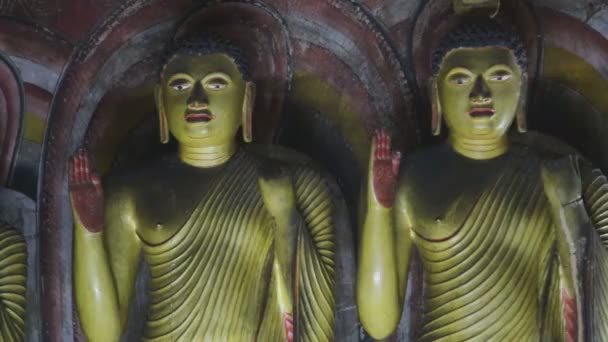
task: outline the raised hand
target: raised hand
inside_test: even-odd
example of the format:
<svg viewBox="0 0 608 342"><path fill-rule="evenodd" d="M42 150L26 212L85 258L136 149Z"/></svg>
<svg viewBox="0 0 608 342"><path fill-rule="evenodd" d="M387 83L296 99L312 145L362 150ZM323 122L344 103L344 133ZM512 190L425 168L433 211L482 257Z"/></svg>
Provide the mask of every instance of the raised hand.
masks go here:
<svg viewBox="0 0 608 342"><path fill-rule="evenodd" d="M70 158L69 167L69 188L72 205L77 217L86 229L91 232L98 232L102 230L104 221L104 214L103 191L99 176L91 168L88 154L85 149L80 149Z"/></svg>
<svg viewBox="0 0 608 342"><path fill-rule="evenodd" d="M386 208L390 208L393 206L401 158L401 154L399 151L391 152L391 139L384 129L376 132L372 142L372 149L370 157L370 177L371 191L379 204Z"/></svg>

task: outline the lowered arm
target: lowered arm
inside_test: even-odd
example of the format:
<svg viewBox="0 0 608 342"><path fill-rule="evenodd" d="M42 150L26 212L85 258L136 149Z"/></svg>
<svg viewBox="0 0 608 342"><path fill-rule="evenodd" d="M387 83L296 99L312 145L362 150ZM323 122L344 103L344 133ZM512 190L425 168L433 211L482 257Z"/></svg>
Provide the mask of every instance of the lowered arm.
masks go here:
<svg viewBox="0 0 608 342"><path fill-rule="evenodd" d="M274 261L273 266L277 298L288 341L294 340L303 341L333 341L335 296L334 295L335 274L334 265L334 215L332 195L320 172L311 167L300 165L271 176L268 175L260 179L260 186L266 207L274 219ZM262 336L269 339L262 328Z"/></svg>

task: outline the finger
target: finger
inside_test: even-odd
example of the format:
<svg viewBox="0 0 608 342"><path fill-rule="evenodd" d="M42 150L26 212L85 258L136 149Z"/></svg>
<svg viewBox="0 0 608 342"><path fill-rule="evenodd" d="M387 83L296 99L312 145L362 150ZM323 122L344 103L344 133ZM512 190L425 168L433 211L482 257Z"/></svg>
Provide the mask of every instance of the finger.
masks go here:
<svg viewBox="0 0 608 342"><path fill-rule="evenodd" d="M386 160L388 156L388 149L387 140L387 136L385 132L383 132L382 147L382 158Z"/></svg>
<svg viewBox="0 0 608 342"><path fill-rule="evenodd" d="M80 168L79 170L80 165L80 161L82 153L82 149L78 149L76 153L74 155L72 159L73 159L73 178L75 183L78 184L80 183Z"/></svg>
<svg viewBox="0 0 608 342"><path fill-rule="evenodd" d="M91 175L91 183L96 184L101 184L101 181L99 176L93 173Z"/></svg>
<svg viewBox="0 0 608 342"><path fill-rule="evenodd" d="M86 156L82 153L79 159L80 163L79 164L79 169L80 181L84 183L87 181L85 173L85 166Z"/></svg>
<svg viewBox="0 0 608 342"><path fill-rule="evenodd" d="M377 148L377 159L381 159L382 157L382 135L381 131L379 131L377 137L376 150Z"/></svg>
<svg viewBox="0 0 608 342"><path fill-rule="evenodd" d="M390 159L391 155L390 136L385 130L385 137L384 141L385 147L385 157L387 160Z"/></svg>
<svg viewBox="0 0 608 342"><path fill-rule="evenodd" d="M372 143L372 154L374 159L378 159L380 150L379 145L380 140L379 135L379 133L376 129L376 132L373 138Z"/></svg>
<svg viewBox="0 0 608 342"><path fill-rule="evenodd" d="M74 171L75 169L74 175L75 173L75 181L77 184L81 183L82 179L81 174L81 155L80 153L76 156L75 160Z"/></svg>
<svg viewBox="0 0 608 342"><path fill-rule="evenodd" d="M393 174L396 175L399 173L400 166L401 160L401 152L397 151L393 153L392 158L392 162Z"/></svg>
<svg viewBox="0 0 608 342"><path fill-rule="evenodd" d="M80 172L81 182L85 183L86 182L87 182L85 171L85 167L86 155L83 153L80 158Z"/></svg>
<svg viewBox="0 0 608 342"><path fill-rule="evenodd" d="M102 194L103 192L103 190L99 176L94 173L92 173L90 178L93 185L94 185L95 189L98 194Z"/></svg>
<svg viewBox="0 0 608 342"><path fill-rule="evenodd" d="M83 176L85 180L86 181L87 181L91 180L90 171L89 159L87 155L84 155L83 158Z"/></svg>
<svg viewBox="0 0 608 342"><path fill-rule="evenodd" d="M391 149L391 139L389 134L387 132L385 140L386 150L386 156L387 160L390 160L392 156Z"/></svg>

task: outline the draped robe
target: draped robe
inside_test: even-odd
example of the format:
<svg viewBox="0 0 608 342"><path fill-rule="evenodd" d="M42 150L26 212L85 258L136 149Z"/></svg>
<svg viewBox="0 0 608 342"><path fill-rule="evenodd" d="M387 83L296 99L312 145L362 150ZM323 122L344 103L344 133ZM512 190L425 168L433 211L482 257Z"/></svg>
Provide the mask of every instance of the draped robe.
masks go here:
<svg viewBox="0 0 608 342"><path fill-rule="evenodd" d="M283 318L280 314L274 286L276 275L272 273L273 251L273 221L265 208L258 185L260 159L244 149L235 154L221 172L211 181L185 222L177 231L159 244L142 239L142 252L150 270L148 314L144 336L149 341L185 340L190 341L206 340L219 341L279 341L285 339ZM298 210L304 221L298 237L297 264L297 296L294 317L297 329L297 339L304 341L330 341L333 335L334 283L334 238L332 199L324 179L318 171L305 162L292 163L280 161L289 172L293 182Z"/></svg>
<svg viewBox="0 0 608 342"><path fill-rule="evenodd" d="M5 224L0 224L0 340L5 341L23 341L25 336L26 283L27 261L27 249L25 240L19 231Z"/></svg>
<svg viewBox="0 0 608 342"><path fill-rule="evenodd" d="M552 209L544 191L541 175L542 162L538 155L516 146L496 174L490 176L482 191L477 195L464 220L444 238L436 239L425 237L425 228L415 227L412 233L414 244L421 257L423 273L421 325L417 333L419 341L485 341L492 340L517 341L566 340L571 322L561 288L559 259L556 250L556 235L561 233L552 218ZM598 340L607 337L608 317L608 261L601 243L608 240L608 184L601 172L594 170L583 175L583 197L586 209L596 229L589 234L596 251L589 256L596 259L595 269L587 274L592 281L587 280L588 293L583 307L591 314L586 314L588 334Z"/></svg>

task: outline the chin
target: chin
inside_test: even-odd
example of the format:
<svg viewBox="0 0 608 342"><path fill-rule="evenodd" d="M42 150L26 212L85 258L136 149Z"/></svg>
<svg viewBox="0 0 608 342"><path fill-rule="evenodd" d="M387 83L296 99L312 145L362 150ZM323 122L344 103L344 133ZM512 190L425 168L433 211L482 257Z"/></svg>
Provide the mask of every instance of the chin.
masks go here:
<svg viewBox="0 0 608 342"><path fill-rule="evenodd" d="M496 131L495 127L493 127L490 125L475 125L471 130L471 135L476 136L486 136L493 135Z"/></svg>
<svg viewBox="0 0 608 342"><path fill-rule="evenodd" d="M195 126L186 127L185 134L186 136L196 138L203 138L208 137L212 135L212 128L206 125L201 125L199 124Z"/></svg>
<svg viewBox="0 0 608 342"><path fill-rule="evenodd" d="M472 128L468 135L473 138L479 138L488 139L495 138L500 135L497 131L495 127L489 126L485 126L484 124L484 126Z"/></svg>

